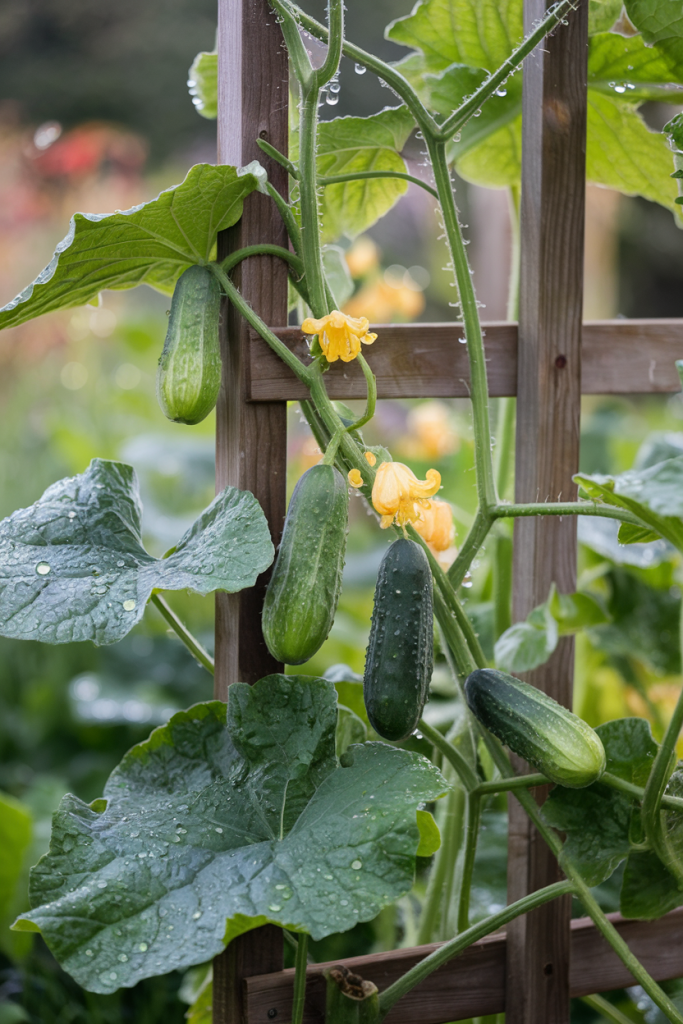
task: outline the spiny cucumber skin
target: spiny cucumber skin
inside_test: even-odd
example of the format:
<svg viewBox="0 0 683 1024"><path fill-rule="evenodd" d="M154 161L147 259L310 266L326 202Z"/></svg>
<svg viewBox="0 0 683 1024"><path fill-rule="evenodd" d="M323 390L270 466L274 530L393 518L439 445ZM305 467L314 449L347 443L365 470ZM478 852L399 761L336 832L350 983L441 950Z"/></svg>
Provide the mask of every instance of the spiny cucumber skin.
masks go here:
<svg viewBox="0 0 683 1024"><path fill-rule="evenodd" d="M433 608L432 575L426 555L420 545L406 538L399 538L389 548L379 568L364 676L364 698L369 720L374 730L386 740L398 741L410 735L416 728L428 695L433 667Z"/></svg>
<svg viewBox="0 0 683 1024"><path fill-rule="evenodd" d="M342 582L348 523L348 484L335 467L320 464L308 470L298 481L289 504L281 542L271 578L267 587L262 616L262 630L268 648L274 657L285 664L298 665L310 659L325 641L333 623Z"/></svg>
<svg viewBox="0 0 683 1024"><path fill-rule="evenodd" d="M606 755L600 738L585 722L538 689L502 672L491 669L478 669L468 677L465 684L465 695L470 709L479 721L513 751L555 783L568 788L583 788L597 781L606 769Z"/></svg>
<svg viewBox="0 0 683 1024"><path fill-rule="evenodd" d="M166 337L157 372L157 397L162 411L172 421L193 425L202 421L215 407L221 384L221 363L219 341L219 327L221 292L220 283L207 267L197 265L189 268L182 274L175 286Z"/></svg>

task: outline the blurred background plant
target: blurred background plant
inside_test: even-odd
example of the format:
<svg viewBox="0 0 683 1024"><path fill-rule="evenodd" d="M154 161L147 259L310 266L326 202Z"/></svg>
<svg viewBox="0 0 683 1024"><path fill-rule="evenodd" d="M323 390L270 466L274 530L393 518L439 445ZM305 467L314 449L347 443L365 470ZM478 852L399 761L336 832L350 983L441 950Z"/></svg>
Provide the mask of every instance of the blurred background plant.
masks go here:
<svg viewBox="0 0 683 1024"><path fill-rule="evenodd" d="M215 124L196 115L184 80L196 52L213 48L215 0L127 0L95 7L87 0L3 0L0 30L0 304L10 299L47 264L75 209L96 213L129 208L179 181L194 162L215 159ZM130 637L112 648L0 642L0 1024L86 1024L181 1022L192 995L192 977L162 976L110 997L88 995L60 970L40 939L9 932L8 924L27 904L27 870L47 847L51 813L66 790L92 801L123 753L175 710L211 696L211 681L151 609ZM160 555L174 543L213 494L213 416L191 430L166 422L156 403L153 384L170 301L146 288L105 294L100 305L49 315L0 337L0 515L31 504L54 479L84 470L92 457L119 458L134 465L140 478L148 549ZM621 546L605 520L581 523L580 586L601 600L611 620L578 636L575 710L594 726L615 716L644 715L660 736L682 682L678 638L681 566L665 544ZM585 317L683 316L683 240L669 212L651 202L588 186ZM354 286L344 310L377 323L451 320L453 295L432 198L412 185L387 217L358 238L340 240ZM470 525L475 505L472 440L467 401L382 401L365 440L387 444L421 476L433 465L443 474L443 498L453 506L457 545ZM666 398L585 398L581 460L586 472L617 472L683 451L683 395ZM362 674L376 572L387 542L360 499L355 499L342 598L330 638L303 670L341 680L345 703L362 716L357 674ZM476 286L488 320L505 319L512 234L506 193L458 181L458 202L469 233ZM370 923L311 947L317 960L416 943L429 861L420 864L415 892ZM485 812L474 885L474 915L482 916L505 904L506 804L499 798ZM410 12L411 0L379 0L374 5L350 3L348 33L387 59L400 59L405 51L382 37L387 21ZM323 116L372 113L393 100L371 75L360 76L344 61L339 92ZM491 572L485 550L464 585L464 598L489 656L496 636ZM427 720L442 729L457 727L459 705L442 654L438 654ZM290 410L289 485L321 457L295 407ZM179 594L171 600L208 648L212 648L213 603ZM636 991L609 996L636 1021L656 1020L646 999ZM420 142L411 136L404 152L410 173L424 173ZM673 111L652 103L644 114L658 128ZM616 878L599 889L605 907L616 908ZM575 1021L600 1020L597 1010L577 1004ZM427 750L419 736L407 743ZM306 6L320 16L321 2Z"/></svg>

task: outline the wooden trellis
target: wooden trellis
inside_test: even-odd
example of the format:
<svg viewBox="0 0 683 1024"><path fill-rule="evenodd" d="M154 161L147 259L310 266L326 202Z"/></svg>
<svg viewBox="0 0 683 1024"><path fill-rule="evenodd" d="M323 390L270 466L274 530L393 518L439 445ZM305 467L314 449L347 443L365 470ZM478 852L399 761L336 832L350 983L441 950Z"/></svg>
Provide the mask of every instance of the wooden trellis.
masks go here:
<svg viewBox="0 0 683 1024"><path fill-rule="evenodd" d="M517 395L516 501L575 499L572 477L578 469L581 394L665 393L680 390L673 360L683 357L683 319L581 323L584 227L587 24L588 0L581 0L578 11L528 58L524 73L523 117L522 262L519 324L486 324L486 347L491 396ZM569 1024L569 997L632 984L633 979L588 919L570 922L569 898L564 897L512 922L505 934L492 935L447 964L392 1009L390 1022L436 1024L505 1010L507 1024ZM278 544L286 509L286 401L307 396L290 372L232 311L226 311L223 351L226 369L217 418L217 490L231 484L254 493L267 515L274 543ZM259 150L258 137L287 152L288 67L280 30L265 0L219 0L218 161L242 166L255 158L266 163L271 182L285 194L286 173ZM285 1024L291 1017L293 970L283 970L281 930L268 925L235 939L214 963L213 1024ZM382 343L367 352L377 377L379 397L452 397L469 395L467 360L458 324L379 327ZM515 522L515 620L545 599L552 580L565 592L576 589L576 519L548 517ZM251 682L280 669L265 647L259 625L265 576L258 586L239 595L217 595L215 696L225 701L232 681ZM258 256L240 264L238 283L247 300L294 350L303 351L300 332L287 328L287 281L282 261ZM683 911L678 909L656 922L621 922L616 926L657 981L683 975ZM558 866L511 796L508 883L510 901L556 880ZM288 243L279 216L269 198L255 193L245 202L243 219L220 239L222 253L256 242ZM566 637L548 663L530 675L533 682L565 705L571 705L574 642ZM434 947L429 946L357 958L347 961L382 989ZM355 364L336 365L327 377L332 398L364 397L364 381ZM305 1022L323 1021L322 965L310 967ZM543 16L551 0L524 0L527 26Z"/></svg>

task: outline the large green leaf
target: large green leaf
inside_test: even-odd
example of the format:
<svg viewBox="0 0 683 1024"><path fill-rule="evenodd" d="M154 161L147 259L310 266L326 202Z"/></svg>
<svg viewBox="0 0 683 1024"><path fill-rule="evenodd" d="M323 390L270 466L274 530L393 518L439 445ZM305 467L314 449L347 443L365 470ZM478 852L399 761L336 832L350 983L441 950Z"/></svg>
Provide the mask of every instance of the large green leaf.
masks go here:
<svg viewBox="0 0 683 1024"><path fill-rule="evenodd" d="M167 294L171 293L178 278L190 265L205 263L213 257L217 233L237 222L241 217L244 198L259 186L259 180L247 169L199 164L190 170L183 183L165 191L152 201L114 214L74 214L68 235L57 245L52 261L30 285L0 311L0 329L14 326L53 310L87 304L103 289L124 289L147 284Z"/></svg>
<svg viewBox="0 0 683 1024"><path fill-rule="evenodd" d="M566 850L588 884L597 885L609 877L621 861L628 856L630 848L629 832L632 813L635 803L632 797L598 782L582 790L573 790L562 787L554 787L542 810L549 824L566 834ZM607 722L596 729L605 748L607 760L607 771L630 783L642 786L646 781L657 750L647 722L637 717Z"/></svg>
<svg viewBox="0 0 683 1024"><path fill-rule="evenodd" d="M672 61L666 53L656 46L647 46L640 35L625 37L617 33L600 32L589 40L588 88L608 93L615 98L621 96L629 100L668 99L674 100L681 93L680 84L683 80L683 66Z"/></svg>
<svg viewBox="0 0 683 1024"><path fill-rule="evenodd" d="M683 893L677 881L652 851L634 851L629 856L623 878L620 906L623 915L630 918L654 919L683 903ZM683 862L683 811L669 811L662 814L668 844L671 852L678 862ZM683 796L683 771L677 769L667 784L667 793L679 797Z"/></svg>
<svg viewBox="0 0 683 1024"><path fill-rule="evenodd" d="M318 131L318 172L321 177L361 171L407 171L400 153L414 127L414 120L405 106L389 108L369 117L343 117L320 123ZM325 188L320 204L323 223L323 241L332 241L344 234L352 238L364 231L387 212L407 189L407 183L402 179L378 178L329 185Z"/></svg>
<svg viewBox="0 0 683 1024"><path fill-rule="evenodd" d="M386 36L394 42L420 50L424 56L426 70L439 71L451 64L458 63L493 71L505 61L514 47L523 39L522 0L421 0L410 15L396 20L387 27Z"/></svg>
<svg viewBox="0 0 683 1024"><path fill-rule="evenodd" d="M93 809L73 796L66 797L55 816L50 851L32 872L31 896L34 909L17 923L21 929L40 930L57 958L81 985L93 991L110 992L149 976L207 961L235 936L268 921L320 938L369 920L411 887L419 838L415 814L421 802L439 797L448 786L436 768L422 756L378 742L350 747L339 765L335 757L336 694L333 684L310 676L267 676L252 687L240 683L231 687L229 705L210 701L178 714L127 754L105 787L106 810Z"/></svg>
<svg viewBox="0 0 683 1024"><path fill-rule="evenodd" d="M618 17L622 9L622 0L589 0L589 35L599 32L605 32L612 28Z"/></svg>
<svg viewBox="0 0 683 1024"><path fill-rule="evenodd" d="M252 494L228 487L217 497L164 559L155 559L143 549L140 531L141 508L135 471L123 463L94 459L85 473L54 483L30 508L19 510L0 523L0 635L56 643L86 640L105 645L121 639L140 619L153 589L188 589L203 595L218 590L234 592L253 585L257 576L271 564L274 553L265 516Z"/></svg>
<svg viewBox="0 0 683 1024"><path fill-rule="evenodd" d="M201 52L197 54L189 70L188 86L192 101L198 113L206 119L217 119L217 92L218 54L214 52Z"/></svg>
<svg viewBox="0 0 683 1024"><path fill-rule="evenodd" d="M683 9L677 0L625 0L625 5L629 18L642 34L646 44L656 44L667 53L673 62L683 66Z"/></svg>
<svg viewBox="0 0 683 1024"><path fill-rule="evenodd" d="M578 474L575 479L591 499L627 509L643 519L644 523L661 536L669 540L680 549L683 542L683 525L680 520L683 515L683 455L642 469L633 469L616 476Z"/></svg>

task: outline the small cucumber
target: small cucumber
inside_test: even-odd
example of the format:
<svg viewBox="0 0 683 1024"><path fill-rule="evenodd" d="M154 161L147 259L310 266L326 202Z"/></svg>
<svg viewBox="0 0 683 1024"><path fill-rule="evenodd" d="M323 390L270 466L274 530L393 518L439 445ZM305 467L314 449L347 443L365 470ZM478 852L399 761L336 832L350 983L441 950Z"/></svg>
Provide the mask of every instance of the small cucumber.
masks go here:
<svg viewBox="0 0 683 1024"><path fill-rule="evenodd" d="M348 520L348 485L337 469L329 465L319 464L308 470L298 481L289 504L282 539L264 601L262 620L262 630L268 648L274 657L285 664L298 665L311 658L327 638L333 622L342 582Z"/></svg>
<svg viewBox="0 0 683 1024"><path fill-rule="evenodd" d="M416 728L428 695L433 666L433 609L432 576L427 557L420 545L406 538L400 538L391 544L380 565L375 593L373 616L364 672L364 698L370 724L381 737L394 741L406 738Z"/></svg>
<svg viewBox="0 0 683 1024"><path fill-rule="evenodd" d="M176 283L173 295L167 333L157 372L157 397L162 410L170 420L187 424L198 424L215 408L221 384L221 362L219 346L219 324L221 293L219 282L207 267L195 265L184 272Z"/></svg>
<svg viewBox="0 0 683 1024"><path fill-rule="evenodd" d="M598 780L605 770L606 762L605 750L599 737L585 722L538 689L502 672L491 669L478 669L466 679L465 694L469 707L478 720L512 750L556 784L570 788L583 788Z"/></svg>

